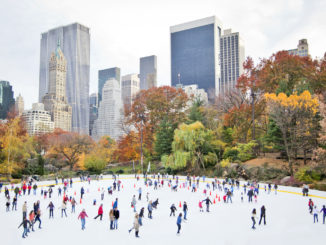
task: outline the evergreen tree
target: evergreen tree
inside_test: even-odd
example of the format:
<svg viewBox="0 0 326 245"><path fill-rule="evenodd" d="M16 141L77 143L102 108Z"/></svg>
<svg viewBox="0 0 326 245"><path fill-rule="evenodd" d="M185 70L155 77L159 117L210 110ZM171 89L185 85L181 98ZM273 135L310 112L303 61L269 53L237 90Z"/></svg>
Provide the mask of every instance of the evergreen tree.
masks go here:
<svg viewBox="0 0 326 245"><path fill-rule="evenodd" d="M168 155L171 153L172 149L172 145L174 134L174 130L176 129L177 125L172 123L165 117L160 123L156 133L155 141L155 145L154 147L156 154L156 159L160 159L162 155Z"/></svg>
<svg viewBox="0 0 326 245"><path fill-rule="evenodd" d="M204 125L205 123L205 117L202 109L203 103L203 101L198 98L196 98L193 102L193 103L190 109L189 110L189 117L188 115L189 120L189 124L193 123L197 121L202 122Z"/></svg>

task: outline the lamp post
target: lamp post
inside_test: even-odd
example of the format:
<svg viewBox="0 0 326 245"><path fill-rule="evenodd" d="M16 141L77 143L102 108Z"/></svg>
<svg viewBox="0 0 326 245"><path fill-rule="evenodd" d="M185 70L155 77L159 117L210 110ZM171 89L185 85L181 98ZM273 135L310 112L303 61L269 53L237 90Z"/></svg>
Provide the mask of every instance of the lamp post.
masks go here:
<svg viewBox="0 0 326 245"><path fill-rule="evenodd" d="M140 122L141 138L141 143L140 141L141 145L140 150L141 158L141 162L142 172L144 175L143 166L143 130L144 116L142 113L140 116L141 122Z"/></svg>

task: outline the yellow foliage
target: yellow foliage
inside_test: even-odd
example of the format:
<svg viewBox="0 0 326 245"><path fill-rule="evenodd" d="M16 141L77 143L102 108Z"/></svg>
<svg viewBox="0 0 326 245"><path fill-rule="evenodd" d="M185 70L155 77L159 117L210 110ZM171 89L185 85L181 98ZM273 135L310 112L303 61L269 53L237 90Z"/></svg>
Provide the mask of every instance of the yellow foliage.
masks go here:
<svg viewBox="0 0 326 245"><path fill-rule="evenodd" d="M295 93L289 96L285 95L287 94L281 93L277 95L274 93L265 93L265 98L268 102L276 104L279 106L293 109L306 110L311 110L314 116L317 113L319 105L318 100L317 98L313 98L310 93L309 91L305 90L304 92L299 95Z"/></svg>

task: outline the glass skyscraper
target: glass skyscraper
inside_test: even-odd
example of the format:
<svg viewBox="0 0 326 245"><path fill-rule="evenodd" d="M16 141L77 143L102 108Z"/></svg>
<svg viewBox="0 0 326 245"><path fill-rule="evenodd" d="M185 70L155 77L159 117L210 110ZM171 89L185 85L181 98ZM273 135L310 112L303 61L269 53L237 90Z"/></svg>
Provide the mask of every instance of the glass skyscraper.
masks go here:
<svg viewBox="0 0 326 245"><path fill-rule="evenodd" d="M206 18L170 27L171 49L171 84L176 87L178 84L187 85L197 84L199 89L205 89L208 95L209 99L214 99L216 91L216 87L220 79L219 51L220 47L219 43L220 41L222 26L221 22L214 16Z"/></svg>
<svg viewBox="0 0 326 245"><path fill-rule="evenodd" d="M106 81L110 79L114 79L120 83L121 79L121 72L120 68L116 67L112 67L114 68L110 68L98 71L98 94L99 94L98 98L98 102L100 102L102 99L102 90Z"/></svg>
<svg viewBox="0 0 326 245"><path fill-rule="evenodd" d="M8 81L1 81L0 79L0 119L6 119L9 111L14 108L15 104L14 93L12 89L12 87Z"/></svg>
<svg viewBox="0 0 326 245"><path fill-rule="evenodd" d="M153 55L152 56L142 57L140 59L140 76L139 74L140 82L140 88L141 90L146 89L148 89L152 87L156 87L157 85L157 56Z"/></svg>
<svg viewBox="0 0 326 245"><path fill-rule="evenodd" d="M225 93L232 90L236 87L237 80L243 71L243 63L245 59L244 46L243 42L238 32L232 33L232 29L228 29L223 31L220 41L220 56L221 74L221 78L218 84L217 89L217 94L223 95Z"/></svg>
<svg viewBox="0 0 326 245"><path fill-rule="evenodd" d="M90 33L89 28L77 23L49 30L48 32L42 33L41 38L40 63L39 90L39 101L41 102L44 95L48 92L49 84L49 62L51 54L56 48L58 42L60 42L62 51L67 61L67 69L66 90L68 102L72 107L72 131L87 134L89 133L89 92L90 70Z"/></svg>

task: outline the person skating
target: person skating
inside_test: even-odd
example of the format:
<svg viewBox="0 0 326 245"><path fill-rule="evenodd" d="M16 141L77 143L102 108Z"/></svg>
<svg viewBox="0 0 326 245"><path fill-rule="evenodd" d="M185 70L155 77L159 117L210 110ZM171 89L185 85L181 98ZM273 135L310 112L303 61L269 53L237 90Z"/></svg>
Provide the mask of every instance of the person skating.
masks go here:
<svg viewBox="0 0 326 245"><path fill-rule="evenodd" d="M78 219L81 219L81 223L82 229L83 230L85 229L86 217L88 217L87 213L86 212L84 208L80 214L79 213Z"/></svg>
<svg viewBox="0 0 326 245"><path fill-rule="evenodd" d="M177 210L174 204L172 204L170 208L171 212L170 211L170 216L173 216L171 215L175 216L175 211Z"/></svg>
<svg viewBox="0 0 326 245"><path fill-rule="evenodd" d="M139 193L138 198L138 200L141 200L142 192L142 188L140 186L138 192Z"/></svg>
<svg viewBox="0 0 326 245"><path fill-rule="evenodd" d="M144 216L144 207L142 207L139 214L139 222L140 226L144 225L142 223L142 219Z"/></svg>
<svg viewBox="0 0 326 245"><path fill-rule="evenodd" d="M114 218L114 222L113 227L114 229L118 229L118 220L120 216L120 210L119 212L118 208L115 208L113 211Z"/></svg>
<svg viewBox="0 0 326 245"><path fill-rule="evenodd" d="M266 225L266 219L265 221L266 214L266 210L264 204L261 208L260 218L259 223L260 226L262 219L264 219L264 225Z"/></svg>
<svg viewBox="0 0 326 245"><path fill-rule="evenodd" d="M117 197L113 205L113 209L118 208L118 199Z"/></svg>
<svg viewBox="0 0 326 245"><path fill-rule="evenodd" d="M227 201L226 202L228 203L230 199L231 204L232 202L232 197L231 199L232 195L232 193L228 188L227 194L226 192L227 197Z"/></svg>
<svg viewBox="0 0 326 245"><path fill-rule="evenodd" d="M211 200L209 198L208 196L207 198L202 201L205 202L206 206L206 211L209 212L209 205L212 204Z"/></svg>
<svg viewBox="0 0 326 245"><path fill-rule="evenodd" d="M67 216L66 211L67 205L66 207L66 203L67 202L63 201L61 207L61 216L62 218L64 213L65 215L66 218Z"/></svg>
<svg viewBox="0 0 326 245"><path fill-rule="evenodd" d="M148 210L148 218L152 219L152 212L153 210L152 201L149 201L148 208L147 206Z"/></svg>
<svg viewBox="0 0 326 245"><path fill-rule="evenodd" d="M203 208L202 201L199 201L199 205L198 203L200 211L200 212L204 212Z"/></svg>
<svg viewBox="0 0 326 245"><path fill-rule="evenodd" d="M140 228L139 221L139 216L137 212L135 215L133 226L130 230L129 228L129 233L133 230L131 229L135 229L135 235L138 239L139 235L139 226Z"/></svg>
<svg viewBox="0 0 326 245"><path fill-rule="evenodd" d="M134 212L136 212L136 203L137 203L135 195L134 194L131 202L131 206L133 207Z"/></svg>
<svg viewBox="0 0 326 245"><path fill-rule="evenodd" d="M188 203L184 202L183 207L184 216L184 220L187 220L187 213L188 209L187 204Z"/></svg>
<svg viewBox="0 0 326 245"><path fill-rule="evenodd" d="M81 195L81 199L82 199L85 192L83 187L81 187L81 192L80 190Z"/></svg>
<svg viewBox="0 0 326 245"><path fill-rule="evenodd" d="M182 219L182 213L180 213L177 219L177 228L178 226L177 234L180 234Z"/></svg>
<svg viewBox="0 0 326 245"><path fill-rule="evenodd" d="M309 199L308 205L310 213L311 215L312 213L314 204L312 200L313 199Z"/></svg>
<svg viewBox="0 0 326 245"><path fill-rule="evenodd" d="M34 231L35 216L33 209L29 214L29 220L31 224L31 225L30 228L31 226L33 233Z"/></svg>
<svg viewBox="0 0 326 245"><path fill-rule="evenodd" d="M17 197L15 197L13 198L12 207L12 212L13 210L17 211Z"/></svg>
<svg viewBox="0 0 326 245"><path fill-rule="evenodd" d="M95 217L93 218L96 219L97 219L99 216L101 221L102 220L103 212L103 205L102 203L99 207L98 211L98 215Z"/></svg>
<svg viewBox="0 0 326 245"><path fill-rule="evenodd" d="M41 219L40 218L41 214L41 210L39 208L36 214L35 220L35 224L37 220L39 223L39 229L41 229Z"/></svg>
<svg viewBox="0 0 326 245"><path fill-rule="evenodd" d="M10 210L10 198L7 197L6 206L6 212L9 212Z"/></svg>
<svg viewBox="0 0 326 245"><path fill-rule="evenodd" d="M313 209L313 211L314 223L317 221L318 224L318 210L316 204Z"/></svg>
<svg viewBox="0 0 326 245"><path fill-rule="evenodd" d="M22 208L23 215L23 219L26 218L27 214L27 202L25 201Z"/></svg>
<svg viewBox="0 0 326 245"><path fill-rule="evenodd" d="M53 219L54 204L51 202L53 201L51 201L48 206L47 208L49 208L49 220L52 216Z"/></svg>
<svg viewBox="0 0 326 245"><path fill-rule="evenodd" d="M24 230L23 231L22 238L24 238L28 236L28 229L31 225L30 221L26 219L28 218L24 217L22 223L17 227L19 228L23 225Z"/></svg>
<svg viewBox="0 0 326 245"><path fill-rule="evenodd" d="M252 214L251 218L253 222L252 229L257 229L255 228L256 220L256 209L254 208L252 212Z"/></svg>
<svg viewBox="0 0 326 245"><path fill-rule="evenodd" d="M71 213L75 213L75 210L76 202L75 198L72 198L71 202L72 210L71 208Z"/></svg>
<svg viewBox="0 0 326 245"><path fill-rule="evenodd" d="M115 229L113 228L114 222L114 218L113 209L111 209L109 213L110 225L110 230L111 230Z"/></svg>
<svg viewBox="0 0 326 245"><path fill-rule="evenodd" d="M326 207L324 204L323 207L320 211L320 213L323 213L323 224L325 224L326 214Z"/></svg>
<svg viewBox="0 0 326 245"><path fill-rule="evenodd" d="M154 206L152 207L156 209L158 204L159 204L159 202L158 198L153 202L152 206Z"/></svg>

